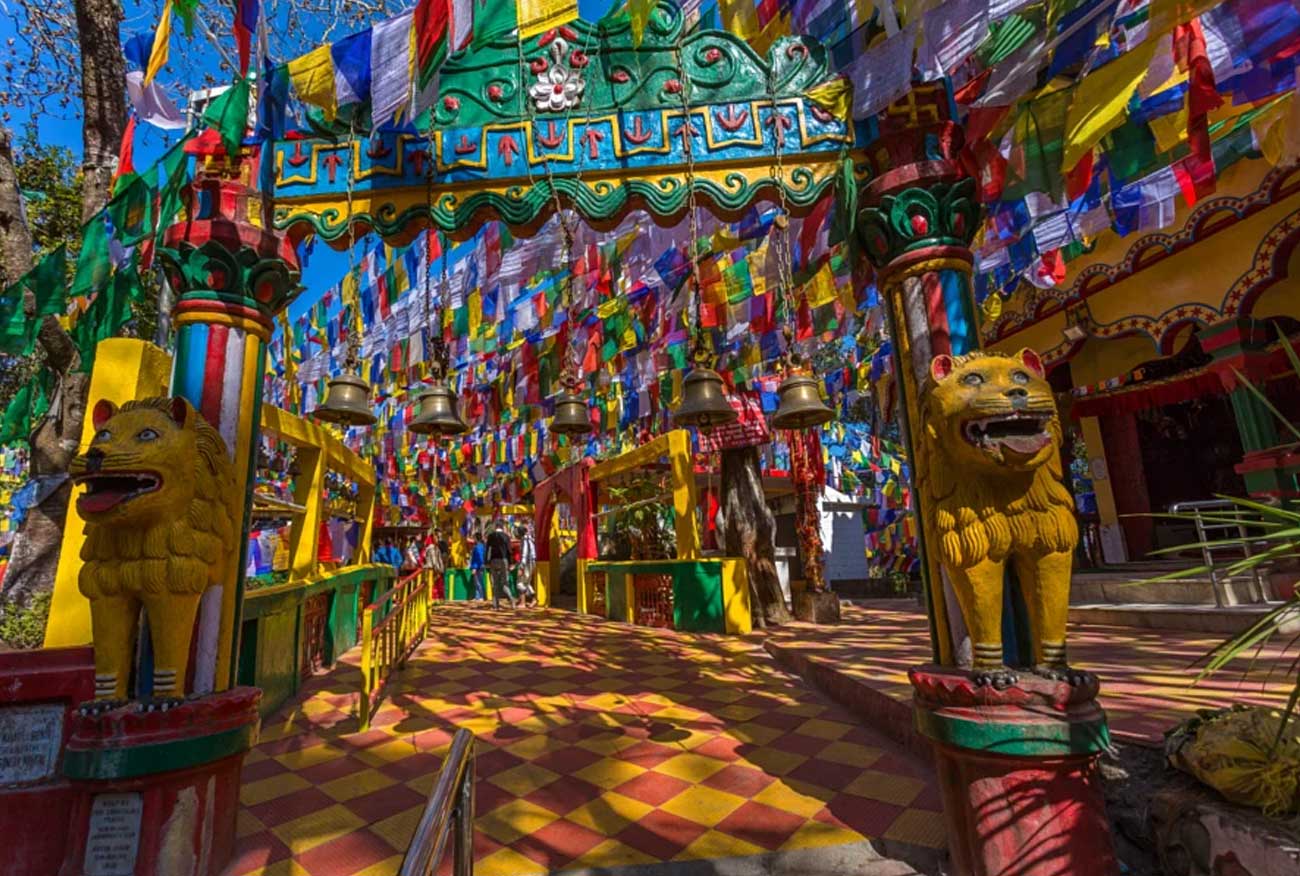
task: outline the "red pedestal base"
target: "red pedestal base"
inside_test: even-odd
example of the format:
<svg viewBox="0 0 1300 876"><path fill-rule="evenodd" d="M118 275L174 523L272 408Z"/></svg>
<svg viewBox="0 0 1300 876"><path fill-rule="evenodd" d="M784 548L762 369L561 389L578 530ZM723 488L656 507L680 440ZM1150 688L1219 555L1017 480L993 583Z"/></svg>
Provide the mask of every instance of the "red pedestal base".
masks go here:
<svg viewBox="0 0 1300 876"><path fill-rule="evenodd" d="M976 687L965 672L954 668L929 666L910 671L918 727L934 744L953 869L959 876L1115 876L1119 873L1095 761L1108 742L1104 713L1096 703L1097 685L1094 680L1077 687L1024 674L1018 685L999 691L992 687Z"/></svg>
<svg viewBox="0 0 1300 876"><path fill-rule="evenodd" d="M93 696L93 655L90 647L8 652L0 655L0 821L3 850L0 854L0 876L27 876L56 873L63 857L74 796L69 782L59 774L60 754L69 733L71 712L78 704Z"/></svg>
<svg viewBox="0 0 1300 876"><path fill-rule="evenodd" d="M239 688L185 702L164 711L149 711L134 703L101 715L74 715L71 737L64 753L63 768L74 796L70 824L58 876L218 876L233 855L242 759L257 737L259 689Z"/></svg>

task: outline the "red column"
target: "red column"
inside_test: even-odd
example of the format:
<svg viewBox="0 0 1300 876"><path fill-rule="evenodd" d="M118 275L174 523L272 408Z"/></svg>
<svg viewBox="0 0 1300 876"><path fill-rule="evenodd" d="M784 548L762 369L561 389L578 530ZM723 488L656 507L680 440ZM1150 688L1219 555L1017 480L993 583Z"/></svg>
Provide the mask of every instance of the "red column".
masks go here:
<svg viewBox="0 0 1300 876"><path fill-rule="evenodd" d="M1151 510L1142 457L1136 417L1132 412L1102 416L1099 420L1109 476L1121 525L1124 531L1130 558L1135 559L1143 557L1152 550L1154 521L1148 516Z"/></svg>

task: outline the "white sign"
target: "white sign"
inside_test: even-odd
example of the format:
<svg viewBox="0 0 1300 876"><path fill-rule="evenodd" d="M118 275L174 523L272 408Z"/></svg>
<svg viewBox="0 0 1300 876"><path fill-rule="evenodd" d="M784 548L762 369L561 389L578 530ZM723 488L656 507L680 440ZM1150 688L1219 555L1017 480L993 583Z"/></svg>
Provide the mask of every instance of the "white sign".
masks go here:
<svg viewBox="0 0 1300 876"><path fill-rule="evenodd" d="M41 781L53 777L63 734L64 705L60 704L37 705L0 708L0 786Z"/></svg>
<svg viewBox="0 0 1300 876"><path fill-rule="evenodd" d="M84 863L84 876L131 876L135 872L140 834L143 803L140 793L110 793L97 795L93 800Z"/></svg>

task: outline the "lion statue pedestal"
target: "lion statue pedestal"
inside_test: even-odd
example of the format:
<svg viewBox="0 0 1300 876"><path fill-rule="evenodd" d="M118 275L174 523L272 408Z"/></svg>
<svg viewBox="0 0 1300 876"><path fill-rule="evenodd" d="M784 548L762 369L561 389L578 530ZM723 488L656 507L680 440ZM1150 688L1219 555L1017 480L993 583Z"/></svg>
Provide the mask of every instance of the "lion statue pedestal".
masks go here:
<svg viewBox="0 0 1300 876"><path fill-rule="evenodd" d="M221 588L232 586L228 573L239 557L234 468L221 435L183 398L147 398L116 405L102 399L91 409L92 439L70 468L79 490L75 511L86 522L79 590L90 602L94 659L93 698L70 716L61 767L71 796L69 827L62 839L60 876L127 873L166 876L219 876L233 855L242 760L258 736L260 689L244 687L219 690L224 680L214 678L217 610L202 618L203 606L220 607Z"/></svg>

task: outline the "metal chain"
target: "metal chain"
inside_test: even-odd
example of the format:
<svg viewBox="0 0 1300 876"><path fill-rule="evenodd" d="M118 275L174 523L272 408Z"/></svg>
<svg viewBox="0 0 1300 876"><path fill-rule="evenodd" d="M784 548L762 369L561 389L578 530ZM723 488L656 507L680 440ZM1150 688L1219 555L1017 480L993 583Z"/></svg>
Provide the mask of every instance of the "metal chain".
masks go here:
<svg viewBox="0 0 1300 876"><path fill-rule="evenodd" d="M785 311L783 331L786 342L785 365L788 370L797 354L793 352L795 333L791 324L798 317L793 287L792 259L789 237L789 211L784 168L784 129L782 125L773 70L768 70L768 86L774 142L774 175L779 201L779 211L773 223L777 239L776 252L779 284Z"/></svg>
<svg viewBox="0 0 1300 876"><path fill-rule="evenodd" d="M429 253L432 239L426 239L425 314L425 328L430 330L431 341L430 348L431 369L436 380L448 372L443 334L442 317L443 301L446 294L446 262L448 254L440 245L440 259L443 271L441 291L437 308L434 307L433 285L433 261ZM431 236L441 234L434 220L434 194L433 183L436 167L434 110L431 106L426 136L427 149L426 196L429 212L429 228L427 233Z"/></svg>
<svg viewBox="0 0 1300 876"><path fill-rule="evenodd" d="M686 177L688 211L689 249L691 288L687 302L687 319L692 318L690 307L694 306L691 359L695 362L712 364L712 340L704 331L701 315L702 305L702 291L700 278L698 244L699 235L695 181L695 171L689 91L690 87L682 59L682 44L685 27L683 23L676 36L674 48L676 71L681 87L679 92L682 109L682 124L681 133L687 166ZM665 139L670 135L665 130Z"/></svg>
<svg viewBox="0 0 1300 876"><path fill-rule="evenodd" d="M349 267L348 275L353 289L353 299L357 298L356 291L359 281L356 270L355 243L354 188L355 184L354 171L355 162L353 153L356 133L356 118L354 113L350 121L347 155L346 195ZM358 300L353 305L358 309L354 314L354 325L349 327L347 351L344 366L351 371L359 371L360 364L359 357L361 339L359 335L361 320ZM345 306L351 302L342 302ZM347 288L345 283L341 288Z"/></svg>
<svg viewBox="0 0 1300 876"><path fill-rule="evenodd" d="M568 270L564 288L566 322L569 327L569 342L567 346L562 381L571 391L579 384L578 371L580 365L576 341L578 319L577 304L574 294L575 266L573 261L574 229L564 210L548 153L543 163L543 167L563 241L564 263ZM521 37L516 40L520 83L520 98L524 103L528 136L534 133L535 117L530 96L524 86L526 65ZM566 107L564 117L565 135L570 138L570 146L576 156L576 144L572 142L571 121L576 104ZM536 186L530 155L525 154L525 166L532 189ZM583 55L589 55L591 45L589 33L582 46ZM583 169L580 163L573 177L575 185L580 184ZM586 116L589 122L591 117L589 108Z"/></svg>

